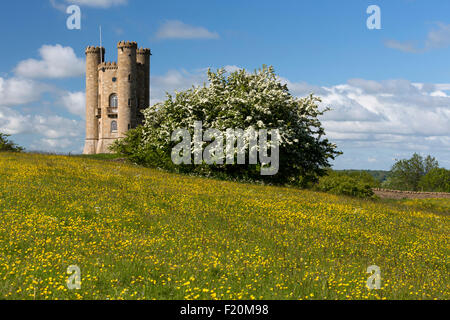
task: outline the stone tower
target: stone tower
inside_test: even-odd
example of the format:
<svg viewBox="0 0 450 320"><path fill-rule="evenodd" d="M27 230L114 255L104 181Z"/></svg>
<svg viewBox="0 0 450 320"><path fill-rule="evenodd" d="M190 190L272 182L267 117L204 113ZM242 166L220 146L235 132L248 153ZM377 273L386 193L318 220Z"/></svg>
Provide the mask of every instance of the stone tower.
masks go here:
<svg viewBox="0 0 450 320"><path fill-rule="evenodd" d="M120 41L118 45L118 62L104 62L105 48L90 47L86 48L86 140L83 154L90 154L109 153L109 146L116 140L124 137L127 131L143 123L142 110L150 106L150 59L151 53L149 49L137 49L137 42L130 42Z"/></svg>

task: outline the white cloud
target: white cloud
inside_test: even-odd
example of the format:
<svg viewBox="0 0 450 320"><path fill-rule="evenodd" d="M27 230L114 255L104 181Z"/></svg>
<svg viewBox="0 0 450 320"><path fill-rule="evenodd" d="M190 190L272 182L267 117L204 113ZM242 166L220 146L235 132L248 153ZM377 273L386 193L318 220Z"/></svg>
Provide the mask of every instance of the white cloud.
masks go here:
<svg viewBox="0 0 450 320"><path fill-rule="evenodd" d="M38 50L42 59L41 60L29 59L20 62L15 69L15 73L21 77L30 78L60 78L75 77L83 75L85 72L85 63L84 59L78 58L72 47L64 47L58 44L56 45L44 45Z"/></svg>
<svg viewBox="0 0 450 320"><path fill-rule="evenodd" d="M329 106L334 110L322 116L322 122L330 139L336 142L340 148L366 148L374 150L386 149L395 150L407 150L421 152L435 152L439 153L450 149L450 97L443 91L450 86L446 84L430 84L414 83L404 80L370 81L361 79L352 79L345 84L328 87L322 87L320 96L323 100L323 106Z"/></svg>
<svg viewBox="0 0 450 320"><path fill-rule="evenodd" d="M177 20L170 20L161 25L156 34L157 38L162 39L218 39L219 37L218 33L210 31L203 27L198 27L189 25Z"/></svg>
<svg viewBox="0 0 450 320"><path fill-rule="evenodd" d="M71 113L75 115L77 115L84 119L85 117L85 92L66 92L61 98L61 102L64 107Z"/></svg>
<svg viewBox="0 0 450 320"><path fill-rule="evenodd" d="M42 57L41 61L31 59L21 62L16 69L16 76L9 78L0 77L0 132L19 136L14 138L25 141L25 147L29 150L79 152L84 139L85 126L84 121L65 118L53 113L52 108L58 113L62 106L71 113L84 118L85 92L70 92L59 89L55 86L43 83L29 78L43 77L48 78L54 78L84 73L76 68L80 63L84 71L84 62L76 57L71 48L64 48L59 45L54 46L43 46L40 51ZM47 101L42 101L39 109L30 108L27 104L41 100L44 93L49 93L54 97L53 102Z"/></svg>
<svg viewBox="0 0 450 320"><path fill-rule="evenodd" d="M329 107L333 109L321 117L328 138L337 144L339 149L344 151L344 155L337 158L335 163L339 168L382 169L389 169L393 162L391 158L394 153L402 153L405 158L416 152L436 155L443 165L449 167L450 161L446 162L442 160L450 158L450 84L414 83L407 80L394 80L376 81L361 79L352 79L343 84L321 87L302 82L294 83L286 79L281 80L288 85L292 94L301 97L314 93L322 98L322 107Z"/></svg>
<svg viewBox="0 0 450 320"><path fill-rule="evenodd" d="M28 79L12 78L7 79L0 77L0 106L11 106L24 104L32 102L38 100L43 92L46 88L46 86L37 82Z"/></svg>
<svg viewBox="0 0 450 320"><path fill-rule="evenodd" d="M384 43L386 47L397 50L409 53L417 53L421 51L419 50L413 42L402 42L395 40L388 40Z"/></svg>
<svg viewBox="0 0 450 320"><path fill-rule="evenodd" d="M66 118L53 114L48 114L51 103L42 101L41 108L32 109L26 106L22 107L12 108L12 106L16 106L40 100L40 95L45 92L52 92L57 96L61 96L55 103L68 109L71 113L79 115L84 119L84 112L79 111L84 108L84 92L63 92L53 87L49 86L29 80L17 79L0 79L0 132L13 135L19 135L20 139L29 142L24 146L29 150L36 150L58 152L81 152L80 148L84 140L85 124L83 120L77 120ZM22 95L20 90L24 90ZM36 114L40 112L43 114Z"/></svg>
<svg viewBox="0 0 450 320"><path fill-rule="evenodd" d="M386 47L410 53L420 53L435 49L445 48L450 46L450 23L449 25L442 23L437 23L437 28L432 30L428 33L425 41L422 47L417 46L414 42L409 41L403 42L395 40L388 40L384 42Z"/></svg>
<svg viewBox="0 0 450 320"><path fill-rule="evenodd" d="M225 71L229 73L232 73L241 69L241 68L235 65L228 65L224 67Z"/></svg>
<svg viewBox="0 0 450 320"><path fill-rule="evenodd" d="M151 105L166 99L166 92L172 94L176 91L180 91L188 89L194 86L200 86L207 82L207 72L208 68L203 68L192 71L188 71L184 69L178 70L173 69L168 71L165 75L151 75ZM233 65L228 65L223 67L227 73L231 73L240 69L240 67Z"/></svg>
<svg viewBox="0 0 450 320"><path fill-rule="evenodd" d="M51 139L43 138L36 144L35 142L34 146L42 150L43 149L48 151L64 149L71 146L73 142L71 140L67 139Z"/></svg>
<svg viewBox="0 0 450 320"><path fill-rule="evenodd" d="M20 136L22 140L33 140L25 146L27 150L32 151L71 152L75 152L80 153L84 139L84 134L85 126L84 121L80 121L69 119L54 115L47 116L39 115L32 115L24 114L6 107L0 107L0 132L8 134Z"/></svg>
<svg viewBox="0 0 450 320"><path fill-rule="evenodd" d="M65 13L67 8L67 5L63 4L65 3L60 3L56 0L49 0L51 5L56 9L60 11Z"/></svg>
<svg viewBox="0 0 450 320"><path fill-rule="evenodd" d="M166 96L166 92L172 94L176 91L180 91L188 89L192 87L193 85L196 86L202 85L207 80L206 73L203 69L198 72L189 72L185 70L177 71L179 70L169 70L166 74L159 76L154 74L151 78L151 103L152 105L158 102L165 100Z"/></svg>
<svg viewBox="0 0 450 320"><path fill-rule="evenodd" d="M25 115L10 108L0 107L0 132L11 134L32 134L42 136L46 138L52 139L74 137L80 137L84 132L84 121L79 121L65 118L55 115L46 116L42 115Z"/></svg>
<svg viewBox="0 0 450 320"><path fill-rule="evenodd" d="M428 33L426 41L426 48L430 49L443 48L450 46L450 24L448 25L441 23L437 23L438 28L434 30L432 30Z"/></svg>

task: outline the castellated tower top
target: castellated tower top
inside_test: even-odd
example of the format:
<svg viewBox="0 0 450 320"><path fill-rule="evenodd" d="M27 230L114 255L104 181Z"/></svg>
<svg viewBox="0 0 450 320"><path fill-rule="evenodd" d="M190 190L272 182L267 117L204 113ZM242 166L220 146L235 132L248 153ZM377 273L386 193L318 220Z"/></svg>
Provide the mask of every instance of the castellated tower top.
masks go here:
<svg viewBox="0 0 450 320"><path fill-rule="evenodd" d="M98 65L98 70L105 69L118 69L118 66L116 62L103 62Z"/></svg>
<svg viewBox="0 0 450 320"><path fill-rule="evenodd" d="M120 41L118 44L118 48L132 48L137 49L137 42L124 41Z"/></svg>
<svg viewBox="0 0 450 320"><path fill-rule="evenodd" d="M142 48L141 46L141 48L137 50L137 55L151 55L151 53L150 49L146 48Z"/></svg>
<svg viewBox="0 0 450 320"><path fill-rule="evenodd" d="M92 46L88 46L85 51L86 54L91 53L100 53L100 51L102 51L104 55L105 51L105 48L103 47Z"/></svg>

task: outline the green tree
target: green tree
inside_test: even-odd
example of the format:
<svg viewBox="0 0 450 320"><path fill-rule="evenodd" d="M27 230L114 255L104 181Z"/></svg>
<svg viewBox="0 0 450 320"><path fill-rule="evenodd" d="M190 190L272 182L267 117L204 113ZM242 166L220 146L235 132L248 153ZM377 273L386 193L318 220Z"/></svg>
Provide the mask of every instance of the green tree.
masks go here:
<svg viewBox="0 0 450 320"><path fill-rule="evenodd" d="M8 140L8 138L10 135L0 133L0 151L20 152L24 150L25 149L21 147L12 142L13 141Z"/></svg>
<svg viewBox="0 0 450 320"><path fill-rule="evenodd" d="M362 172L338 171L334 171L330 169L325 176L321 177L318 182L314 185L314 189L319 191L332 193L335 194L345 195L363 198L371 198L374 194L372 188L377 186L377 182L369 173L365 174Z"/></svg>
<svg viewBox="0 0 450 320"><path fill-rule="evenodd" d="M419 191L419 183L422 177L424 176L433 169L439 167L438 161L434 157L428 156L424 159L423 157L416 153L409 159L405 159L397 161L391 168L391 172L387 180L383 185L384 186L392 189L416 191Z"/></svg>
<svg viewBox="0 0 450 320"><path fill-rule="evenodd" d="M424 191L435 192L450 192L450 170L443 168L433 168L425 175L420 179L419 185L419 189Z"/></svg>
<svg viewBox="0 0 450 320"><path fill-rule="evenodd" d="M279 129L280 134L279 157L280 161L278 175L263 177L273 182L305 183L324 174L324 169L330 166L329 161L339 155L335 145L324 138L325 132L318 118L328 110L319 110L320 99L312 95L301 99L291 95L286 85L281 83L273 68L265 66L252 74L242 69L229 74L222 68L215 72L208 70L208 84L181 92L176 92L175 96L167 95L167 99L144 111L145 124L136 130L142 134L130 133L127 138L116 143L113 148L131 158L138 159L149 165L174 168L170 161L171 150L177 143L171 141L171 135L177 128L186 128L193 135L193 126L195 121L202 121L204 130L212 128L225 132L227 128L247 130L252 127L256 130L265 129ZM260 174L261 163L254 165L184 165L176 166L175 170L209 175L219 173L229 176L256 179L264 179ZM134 144L139 140L139 147L128 148L123 145ZM156 157L149 154L157 153ZM155 163L156 158L161 159ZM248 149L246 156L248 160ZM192 141L192 151L194 146Z"/></svg>
<svg viewBox="0 0 450 320"><path fill-rule="evenodd" d="M375 178L370 172L362 170L342 170L344 171L337 172L335 173L340 173L348 176L356 180L357 181L364 183L372 187L373 188L379 188L381 185L380 181Z"/></svg>
<svg viewBox="0 0 450 320"><path fill-rule="evenodd" d="M431 170L438 168L439 168L439 164L437 160L429 155L424 159L423 165L424 167L424 174L428 174Z"/></svg>

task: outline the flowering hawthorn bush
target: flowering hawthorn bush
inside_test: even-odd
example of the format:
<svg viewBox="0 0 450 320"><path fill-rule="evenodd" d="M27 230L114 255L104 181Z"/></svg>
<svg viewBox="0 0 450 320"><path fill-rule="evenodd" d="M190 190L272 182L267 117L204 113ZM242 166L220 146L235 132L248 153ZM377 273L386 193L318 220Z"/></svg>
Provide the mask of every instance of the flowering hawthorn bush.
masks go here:
<svg viewBox="0 0 450 320"><path fill-rule="evenodd" d="M286 85L282 84L271 66L263 68L251 74L242 69L229 74L224 69L220 69L216 72L208 71L209 84L192 88L182 92L176 92L174 96L168 94L166 100L143 111L145 118L144 125L129 132L126 138L113 145L113 150L129 157L136 162L178 171L204 174L208 175L216 173L236 177L245 177L258 180L267 179L273 182L302 183L323 174L323 169L329 167L329 160L334 158L340 153L336 150L336 146L323 137L325 133L318 117L330 109L319 110L320 98L311 95L304 98L297 98L291 95ZM260 177L260 163L253 165L222 164L206 165L183 165L175 166L171 161L171 150L179 142L171 141L172 132L180 128L186 128L193 135L195 121L202 121L204 129L213 128L225 133L228 128L246 130L279 129L279 170L276 176Z"/></svg>

